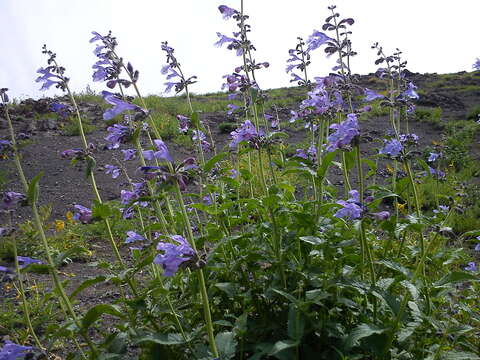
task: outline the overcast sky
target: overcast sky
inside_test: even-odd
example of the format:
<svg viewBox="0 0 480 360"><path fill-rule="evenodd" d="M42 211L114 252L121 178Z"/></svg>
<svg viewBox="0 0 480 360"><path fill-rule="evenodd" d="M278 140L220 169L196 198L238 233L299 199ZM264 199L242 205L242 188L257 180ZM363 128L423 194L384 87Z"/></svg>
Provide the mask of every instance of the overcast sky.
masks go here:
<svg viewBox="0 0 480 360"><path fill-rule="evenodd" d="M139 87L143 94L163 94L165 78L159 71L166 60L160 49L161 42L166 40L176 49L175 53L186 75L197 75L200 81L191 88L196 93L220 91L223 76L241 63L233 52L213 46L218 31L228 36L236 30L233 19L223 20L216 7L223 4L239 10L241 0L138 0L134 2L125 0L0 0L0 87L9 87L11 97L51 96L60 92L53 88L46 92L37 91L40 85L34 81L38 67L45 66L45 56L40 53L44 43L58 54L57 59L66 68L73 91L83 91L89 84L96 92L106 88L103 83L93 83L91 66L97 59L92 53L94 46L89 43L91 30L105 34L111 29L119 42L118 53L140 71ZM318 0L245 0L245 13L249 15L252 28L250 37L257 49L256 58L258 62L268 61L271 65L270 69L259 71L257 80L262 88L289 86L290 77L284 72L289 49L295 46L297 36L308 37L314 29L320 29L329 13L327 6L335 2L342 16L354 18L356 22L352 28L353 47L359 54L353 61L352 70L357 73L375 72L375 52L369 48L377 40L389 53L399 46L408 62L409 71L448 73L465 70L470 72L475 58L480 57L480 43L478 33L479 0L362 0L338 0L334 2ZM321 49L312 53L312 66L310 72L311 76L326 76L336 59L327 59Z"/></svg>

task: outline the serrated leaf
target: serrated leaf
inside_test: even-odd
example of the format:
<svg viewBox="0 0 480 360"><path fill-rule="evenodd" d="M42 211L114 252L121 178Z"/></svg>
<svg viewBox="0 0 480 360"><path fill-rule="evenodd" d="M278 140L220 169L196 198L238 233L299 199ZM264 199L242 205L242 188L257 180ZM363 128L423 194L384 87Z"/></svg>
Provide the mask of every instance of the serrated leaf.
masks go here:
<svg viewBox="0 0 480 360"><path fill-rule="evenodd" d="M112 215L112 211L110 207L110 206L104 203L100 203L99 201L95 200L92 209L92 216L95 218L105 219Z"/></svg>
<svg viewBox="0 0 480 360"><path fill-rule="evenodd" d="M222 333L218 333L215 337L215 342L221 359L230 359L234 357L238 343L235 338L234 332L224 332Z"/></svg>

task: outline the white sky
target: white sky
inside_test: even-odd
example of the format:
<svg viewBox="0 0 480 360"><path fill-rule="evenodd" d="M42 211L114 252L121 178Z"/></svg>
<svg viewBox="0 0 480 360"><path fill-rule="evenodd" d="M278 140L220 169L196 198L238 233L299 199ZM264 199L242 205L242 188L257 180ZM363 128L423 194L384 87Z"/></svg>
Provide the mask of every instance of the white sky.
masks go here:
<svg viewBox="0 0 480 360"><path fill-rule="evenodd" d="M92 66L96 59L92 52L95 46L88 42L93 30L105 35L110 29L119 41L118 53L140 71L139 87L143 94L162 94L165 80L160 70L166 59L160 49L160 42L166 40L176 49L175 53L186 75L197 75L200 81L192 86L192 92L199 93L219 91L222 83L222 75L232 72L234 67L240 65L240 59L231 51L213 46L217 31L229 36L236 30L234 20L224 21L216 8L222 4L239 9L241 0L138 0L134 2L125 0L0 0L0 87L9 87L11 97L50 96L61 92L53 87L47 92L38 91L40 85L34 82L37 69L47 62L40 49L44 43L58 54L58 60L67 70L71 86L76 91L84 90L89 83L96 92L105 89L105 84L91 82ZM284 72L289 49L295 46L297 36L308 37L314 29L320 29L329 13L326 7L334 2L343 17L353 17L356 21L352 28L354 49L360 54L353 60L352 70L357 73L375 72L375 52L369 47L378 40L388 53L399 46L408 62L409 71L447 73L471 69L476 57L480 57L480 43L478 33L479 0L340 0L335 1L307 0L245 0L245 13L249 15L252 31L250 37L257 49L256 58L259 62L268 61L271 65L270 69L259 71L257 79L263 89L289 86L290 76ZM322 48L312 52L311 76L325 76L335 61L325 57Z"/></svg>

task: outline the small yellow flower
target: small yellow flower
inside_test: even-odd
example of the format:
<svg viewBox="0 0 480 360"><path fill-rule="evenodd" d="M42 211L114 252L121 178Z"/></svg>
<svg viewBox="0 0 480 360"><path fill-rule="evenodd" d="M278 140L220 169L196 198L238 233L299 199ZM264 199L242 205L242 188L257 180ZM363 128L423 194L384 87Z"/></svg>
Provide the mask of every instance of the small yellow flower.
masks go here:
<svg viewBox="0 0 480 360"><path fill-rule="evenodd" d="M65 227L65 222L61 220L55 220L55 231L57 232L61 232Z"/></svg>
<svg viewBox="0 0 480 360"><path fill-rule="evenodd" d="M394 170L391 166L387 165L386 167L388 172L392 174L393 174Z"/></svg>
<svg viewBox="0 0 480 360"><path fill-rule="evenodd" d="M4 285L5 290L8 291L12 289L13 287L13 285L9 283L8 283Z"/></svg>
<svg viewBox="0 0 480 360"><path fill-rule="evenodd" d="M69 223L73 223L73 213L71 211L67 211L66 216L67 222Z"/></svg>
<svg viewBox="0 0 480 360"><path fill-rule="evenodd" d="M406 211L405 208L407 204L408 203L402 203L404 204L398 203L397 204L397 209L398 207L399 211L404 212Z"/></svg>

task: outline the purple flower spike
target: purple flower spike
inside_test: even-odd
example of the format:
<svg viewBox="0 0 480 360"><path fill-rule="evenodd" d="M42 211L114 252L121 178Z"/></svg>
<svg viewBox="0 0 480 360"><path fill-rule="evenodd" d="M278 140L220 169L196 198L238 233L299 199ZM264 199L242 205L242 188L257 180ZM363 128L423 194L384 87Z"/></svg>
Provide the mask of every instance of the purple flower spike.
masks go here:
<svg viewBox="0 0 480 360"><path fill-rule="evenodd" d="M16 360L24 358L27 354L26 352L29 351L33 350L33 347L19 345L14 343L9 340L5 340L4 345L0 350L0 359L3 360Z"/></svg>
<svg viewBox="0 0 480 360"><path fill-rule="evenodd" d="M412 99L419 99L419 96L417 92L415 90L418 88L411 82L410 81L407 88L403 93L403 95L411 98Z"/></svg>
<svg viewBox="0 0 480 360"><path fill-rule="evenodd" d="M393 139L389 141L385 141L384 149L383 147L379 152L381 154L389 156L393 158L394 158L400 155L403 150L403 146L400 141L399 142L397 139Z"/></svg>
<svg viewBox="0 0 480 360"><path fill-rule="evenodd" d="M165 252L156 256L153 262L158 265L162 265L164 271L163 275L169 277L173 276L177 272L180 265L184 262L189 260L195 253L188 242L180 235L173 235L169 238L180 245L176 245L173 243L159 242L157 246L157 250Z"/></svg>
<svg viewBox="0 0 480 360"><path fill-rule="evenodd" d="M36 82L43 82L43 84L40 90L43 91L49 89L52 85L61 83L61 79L56 75L50 72L51 67L47 67L45 70L43 67L37 70L37 74L41 74L41 76L37 77ZM52 78L59 79L55 81L50 79L50 78Z"/></svg>
<svg viewBox="0 0 480 360"><path fill-rule="evenodd" d="M150 150L144 151L143 150L143 155L147 160L151 160L155 158L159 160L165 160L173 163L173 159L169 153L168 149L166 145L163 141L159 139L155 139L154 141L157 151Z"/></svg>
<svg viewBox="0 0 480 360"><path fill-rule="evenodd" d="M106 140L112 144L107 145L109 149L115 149L119 147L120 143L123 143L129 140L132 133L131 129L129 127L117 124L114 124L114 125L107 128L107 132L110 133L105 137L105 141Z"/></svg>
<svg viewBox="0 0 480 360"><path fill-rule="evenodd" d="M35 259L29 257L17 256L18 262L21 263L20 268L23 268L31 264L43 264L43 262L41 260Z"/></svg>
<svg viewBox="0 0 480 360"><path fill-rule="evenodd" d="M118 167L114 165L106 164L105 167L106 171L104 172L107 174L111 174L112 178L114 179L118 178L121 172L121 169Z"/></svg>
<svg viewBox="0 0 480 360"><path fill-rule="evenodd" d="M335 132L328 136L328 145L326 149L328 152L332 152L338 149L342 149L349 145L356 136L360 136L359 127L357 118L355 114L348 114L346 120L339 124L334 124L330 126L330 129L336 130Z"/></svg>
<svg viewBox="0 0 480 360"><path fill-rule="evenodd" d="M477 272L478 270L477 266L475 262L470 262L469 261L468 266L464 267L464 270L473 272Z"/></svg>
<svg viewBox="0 0 480 360"><path fill-rule="evenodd" d="M220 5L218 8L220 12L223 16L223 19L226 20L230 19L233 15L238 14L238 11L229 7L225 5Z"/></svg>
<svg viewBox="0 0 480 360"><path fill-rule="evenodd" d="M365 88L364 92L365 96L364 100L368 102L372 101L377 99L384 98L384 96L370 89L366 88Z"/></svg>
<svg viewBox="0 0 480 360"><path fill-rule="evenodd" d="M121 150L124 156L124 161L129 161L135 159L136 154L136 150L134 149L124 149L126 150Z"/></svg>
<svg viewBox="0 0 480 360"><path fill-rule="evenodd" d="M103 114L103 120L109 120L125 111L132 110L142 110L139 106L132 104L126 102L115 96L114 94L107 91L102 91L102 95L105 101L110 104L114 106L108 110Z"/></svg>
<svg viewBox="0 0 480 360"><path fill-rule="evenodd" d="M307 48L306 52L309 52L318 48L322 45L326 43L328 41L333 40L325 34L317 30L313 30L315 31L309 37L306 42Z"/></svg>
<svg viewBox="0 0 480 360"><path fill-rule="evenodd" d="M77 221L79 221L85 224L90 223L92 219L92 213L91 209L88 208L77 204L78 205L74 205L75 211L73 219Z"/></svg>

